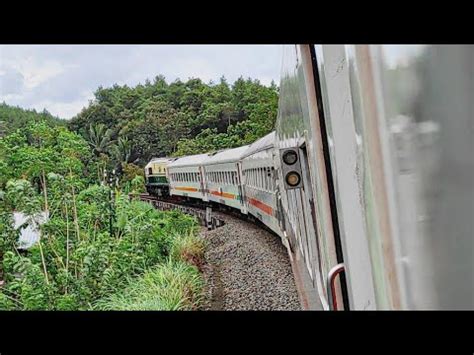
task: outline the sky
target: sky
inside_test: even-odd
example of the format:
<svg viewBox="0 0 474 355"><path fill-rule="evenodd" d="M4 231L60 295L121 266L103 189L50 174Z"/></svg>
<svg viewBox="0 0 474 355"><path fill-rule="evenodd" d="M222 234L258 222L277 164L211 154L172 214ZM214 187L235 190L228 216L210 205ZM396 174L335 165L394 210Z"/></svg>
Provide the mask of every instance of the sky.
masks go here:
<svg viewBox="0 0 474 355"><path fill-rule="evenodd" d="M161 74L165 76L168 83L178 78L184 81L190 78L200 78L206 83L212 80L216 83L223 74L229 83L233 83L238 77L257 79L264 85L269 85L272 80L279 84L282 54L282 46L276 45L92 45L0 45L0 102L5 102L10 105L41 111L46 109L55 116L68 119L80 112L93 98L93 92L100 86L109 87L114 84L134 86L148 79L152 82L154 77Z"/></svg>

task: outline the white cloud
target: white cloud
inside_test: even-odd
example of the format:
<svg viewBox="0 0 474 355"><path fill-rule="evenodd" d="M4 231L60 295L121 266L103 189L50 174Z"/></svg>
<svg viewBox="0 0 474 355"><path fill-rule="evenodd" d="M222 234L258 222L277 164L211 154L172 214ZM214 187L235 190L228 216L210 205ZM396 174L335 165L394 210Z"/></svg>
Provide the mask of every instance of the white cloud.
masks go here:
<svg viewBox="0 0 474 355"><path fill-rule="evenodd" d="M205 82L213 81L217 82L223 74L230 84L240 76L258 79L267 86L273 80L278 84L281 58L281 46L239 45L113 45L96 45L90 46L78 45L30 46L0 46L0 101L5 101L9 104L40 110L45 109L64 118L70 118L79 112L93 96L93 92L100 86L108 87L116 83L132 86L161 74L170 82L178 78L186 81L189 77L200 78Z"/></svg>

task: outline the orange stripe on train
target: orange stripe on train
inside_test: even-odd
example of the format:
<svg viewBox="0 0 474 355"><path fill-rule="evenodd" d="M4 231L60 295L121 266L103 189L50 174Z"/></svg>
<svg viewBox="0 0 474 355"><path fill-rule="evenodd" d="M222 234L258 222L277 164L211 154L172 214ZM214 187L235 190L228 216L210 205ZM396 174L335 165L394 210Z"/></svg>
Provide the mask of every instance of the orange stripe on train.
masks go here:
<svg viewBox="0 0 474 355"><path fill-rule="evenodd" d="M272 216L273 214L273 208L270 206L256 199L252 198L248 198L248 202L252 205L258 208L263 211L267 214Z"/></svg>
<svg viewBox="0 0 474 355"><path fill-rule="evenodd" d="M217 190L210 190L209 192L213 195L221 197L223 197L231 199L236 199L236 195L230 193L215 191Z"/></svg>
<svg viewBox="0 0 474 355"><path fill-rule="evenodd" d="M175 190L183 191L187 191L196 192L199 190L197 188L189 187L174 187Z"/></svg>

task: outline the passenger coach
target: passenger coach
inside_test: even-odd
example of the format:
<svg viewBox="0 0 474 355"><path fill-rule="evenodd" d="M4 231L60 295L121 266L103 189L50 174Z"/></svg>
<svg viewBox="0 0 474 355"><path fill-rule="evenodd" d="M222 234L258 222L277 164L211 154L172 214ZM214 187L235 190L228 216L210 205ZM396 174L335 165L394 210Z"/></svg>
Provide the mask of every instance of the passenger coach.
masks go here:
<svg viewBox="0 0 474 355"><path fill-rule="evenodd" d="M200 155L195 155L178 158L168 166L168 175L170 182L170 191L171 195L184 196L182 197L196 198L204 201L208 201L207 194L205 188L206 181L204 176L202 164L209 158L209 154L198 154Z"/></svg>
<svg viewBox="0 0 474 355"><path fill-rule="evenodd" d="M205 172L206 188L209 201L215 202L235 208L245 214L247 213L244 198L241 181L242 183L241 155L245 153L249 146L244 146L233 149L228 149L217 153L211 156L202 163Z"/></svg>

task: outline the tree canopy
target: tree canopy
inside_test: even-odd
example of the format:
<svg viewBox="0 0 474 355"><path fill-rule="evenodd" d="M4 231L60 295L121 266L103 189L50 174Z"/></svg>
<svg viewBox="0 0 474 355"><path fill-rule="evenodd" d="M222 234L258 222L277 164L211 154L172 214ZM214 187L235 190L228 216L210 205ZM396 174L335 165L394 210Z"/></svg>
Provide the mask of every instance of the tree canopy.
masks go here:
<svg viewBox="0 0 474 355"><path fill-rule="evenodd" d="M250 143L273 130L278 106L278 89L274 83L269 86L263 85L257 80L239 78L231 86L223 76L218 83L205 83L199 79L190 79L185 82L177 80L169 84L161 74L152 81L132 87L115 85L109 88L99 87L95 93L95 99L69 122L69 128L94 142L94 150L105 149L107 142L118 141L118 137L125 139L117 146L122 148L122 153L114 153L111 148L109 156L122 156L128 163L135 162L142 166L154 157L202 153L207 151L235 147ZM100 137L94 134L100 132Z"/></svg>
<svg viewBox="0 0 474 355"><path fill-rule="evenodd" d="M0 138L14 132L18 129L23 129L32 122L45 122L47 125L52 126L60 125L65 126L66 122L63 120L50 114L46 109L41 112L37 112L36 110L29 110L18 107L10 106L4 102L0 104Z"/></svg>

